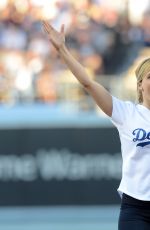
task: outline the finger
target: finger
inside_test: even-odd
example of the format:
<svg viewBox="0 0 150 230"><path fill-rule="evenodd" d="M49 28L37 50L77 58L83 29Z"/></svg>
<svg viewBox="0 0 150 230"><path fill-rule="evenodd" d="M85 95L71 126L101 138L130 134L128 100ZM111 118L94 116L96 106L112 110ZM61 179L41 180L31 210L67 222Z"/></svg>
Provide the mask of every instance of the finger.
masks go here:
<svg viewBox="0 0 150 230"><path fill-rule="evenodd" d="M43 21L43 25L47 33L49 33L53 31L54 31L54 29L47 21Z"/></svg>
<svg viewBox="0 0 150 230"><path fill-rule="evenodd" d="M48 35L49 33L49 31L45 25L43 25L44 30Z"/></svg>
<svg viewBox="0 0 150 230"><path fill-rule="evenodd" d="M47 22L43 22L43 25L46 32L49 33L51 31Z"/></svg>

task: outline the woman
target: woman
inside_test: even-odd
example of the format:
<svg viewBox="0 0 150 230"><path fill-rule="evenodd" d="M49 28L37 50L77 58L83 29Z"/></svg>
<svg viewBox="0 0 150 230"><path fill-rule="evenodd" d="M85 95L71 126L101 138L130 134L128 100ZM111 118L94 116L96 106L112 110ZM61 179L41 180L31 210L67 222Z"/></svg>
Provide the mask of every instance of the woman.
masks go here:
<svg viewBox="0 0 150 230"><path fill-rule="evenodd" d="M74 75L87 91L94 99L97 104L110 119L117 128L119 133L121 144L123 162L122 173L122 179L118 191L122 199L118 227L119 230L150 230L150 58L143 61L137 69L136 71L137 83L138 103L137 105L131 102L125 102L116 98L110 94L103 86L89 78L84 68L71 54L65 45L64 25L63 24L59 33L46 21L44 20L43 25L45 31L48 35L49 40L56 49L63 60Z"/></svg>

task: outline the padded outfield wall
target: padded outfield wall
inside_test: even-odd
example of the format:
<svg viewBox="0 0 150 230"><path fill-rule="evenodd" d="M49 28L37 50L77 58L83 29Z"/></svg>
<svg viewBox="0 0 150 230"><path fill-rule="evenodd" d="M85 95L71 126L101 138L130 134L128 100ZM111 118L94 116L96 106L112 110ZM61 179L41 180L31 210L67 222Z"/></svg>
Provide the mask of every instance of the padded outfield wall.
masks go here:
<svg viewBox="0 0 150 230"><path fill-rule="evenodd" d="M3 115L0 121L0 138L1 136L0 146L0 206L10 205L14 206L19 205L89 205L112 204L118 204L120 200L117 190L121 176L121 166L122 162L120 150L120 144L117 131L107 118L102 118L90 114L87 116L83 114L76 116L51 116L46 120L47 116L43 114L39 120L39 114L34 115L33 110L31 114L17 113L18 120L16 120L16 113L5 116Z"/></svg>

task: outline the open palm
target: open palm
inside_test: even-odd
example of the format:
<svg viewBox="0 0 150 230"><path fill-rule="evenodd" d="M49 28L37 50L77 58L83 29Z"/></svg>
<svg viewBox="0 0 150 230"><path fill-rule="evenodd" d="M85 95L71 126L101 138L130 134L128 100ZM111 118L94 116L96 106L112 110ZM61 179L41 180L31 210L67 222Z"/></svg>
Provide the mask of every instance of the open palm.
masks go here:
<svg viewBox="0 0 150 230"><path fill-rule="evenodd" d="M52 27L47 21L44 21L42 22L44 30L48 35L49 40L50 40L54 47L58 50L61 48L59 47L62 47L65 42L64 26L64 23L61 27L61 28L60 32L59 32Z"/></svg>

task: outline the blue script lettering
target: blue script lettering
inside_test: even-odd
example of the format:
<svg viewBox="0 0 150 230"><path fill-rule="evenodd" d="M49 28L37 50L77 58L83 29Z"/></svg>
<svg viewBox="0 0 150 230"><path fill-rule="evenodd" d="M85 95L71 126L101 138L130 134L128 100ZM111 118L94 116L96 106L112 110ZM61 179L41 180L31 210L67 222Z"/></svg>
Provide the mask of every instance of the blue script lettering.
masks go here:
<svg viewBox="0 0 150 230"><path fill-rule="evenodd" d="M135 137L133 140L134 142L138 141L149 140L147 141L141 142L136 145L138 148L138 146L143 147L149 145L150 145L150 132L146 132L145 130L141 128L139 128L135 129L132 133Z"/></svg>
<svg viewBox="0 0 150 230"><path fill-rule="evenodd" d="M147 135L147 139L149 139L150 141L150 131Z"/></svg>
<svg viewBox="0 0 150 230"><path fill-rule="evenodd" d="M138 128L133 131L133 135L137 136L132 140L135 142L140 140L144 140L148 138L146 137L150 137L149 133L148 132L148 136L145 130L140 128Z"/></svg>

